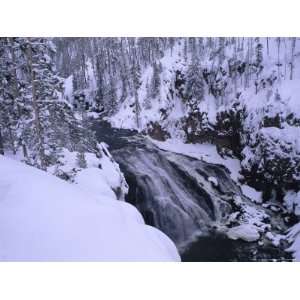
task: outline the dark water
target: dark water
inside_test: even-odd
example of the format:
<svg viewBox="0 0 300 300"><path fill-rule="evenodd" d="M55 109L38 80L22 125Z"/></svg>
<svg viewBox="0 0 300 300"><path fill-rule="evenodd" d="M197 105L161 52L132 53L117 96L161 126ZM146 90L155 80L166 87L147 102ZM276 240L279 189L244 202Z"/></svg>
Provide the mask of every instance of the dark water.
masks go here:
<svg viewBox="0 0 300 300"><path fill-rule="evenodd" d="M256 242L251 243L240 240L232 240L223 235L215 233L208 236L200 237L185 250L181 255L182 261L189 262L253 262L292 261L292 256L281 249L270 244L261 246Z"/></svg>
<svg viewBox="0 0 300 300"><path fill-rule="evenodd" d="M129 192L125 200L137 207L143 216L147 224L157 227L169 236L181 250L182 261L270 261L274 259L278 261L291 259L290 255L280 249L268 244L260 245L256 242L251 243L231 240L221 234L214 232L211 228L214 221L222 222L223 218L231 211L227 200L235 194L239 194L239 190L231 179L228 172L221 166L207 163L181 155L168 152L159 149L135 131L124 129L111 128L110 123L94 121L93 128L98 140L107 144L114 158L119 164L129 186ZM207 179L210 175L218 178L219 186L214 188L207 184ZM193 233L200 230L201 232L197 240L187 244L182 248L182 243L189 240Z"/></svg>

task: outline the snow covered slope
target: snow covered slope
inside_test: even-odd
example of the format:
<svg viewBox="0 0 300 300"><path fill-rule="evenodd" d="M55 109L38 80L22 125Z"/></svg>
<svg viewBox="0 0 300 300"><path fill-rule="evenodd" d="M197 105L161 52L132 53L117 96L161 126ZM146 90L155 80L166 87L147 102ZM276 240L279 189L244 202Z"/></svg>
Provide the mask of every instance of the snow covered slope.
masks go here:
<svg viewBox="0 0 300 300"><path fill-rule="evenodd" d="M299 223L290 228L290 229L287 235L288 241L292 243L291 244L290 248L287 250L293 253L294 260L296 261L300 261L300 223Z"/></svg>
<svg viewBox="0 0 300 300"><path fill-rule="evenodd" d="M16 161L0 156L0 261L179 261L180 257L172 241L165 235L155 228L145 225L142 217L134 207L122 201L116 201L114 198L81 188L80 184L72 185L54 176Z"/></svg>
<svg viewBox="0 0 300 300"><path fill-rule="evenodd" d="M285 114L293 113L299 118L299 108L298 101L300 73L299 72L300 44L298 40L293 51L293 39L281 38L278 44L278 39L272 38L249 39L239 38L234 42L226 42L224 46L218 45L220 38L214 47L202 45L203 49L199 46L197 56L201 72L205 70L216 73L215 81L219 88L221 84L225 83L223 96L214 96L209 89L209 84L205 82L203 99L198 99L197 105L192 110L187 103L184 93L185 86L188 80L187 75L189 65L193 64L193 56L192 49L185 50L185 39L178 39L172 50L168 49L163 53L163 57L155 62L160 66L159 92L155 98L146 94L153 75L153 66L147 66L143 71L141 78L141 85L138 91L140 102L140 128L138 128L135 119L135 109L133 96L126 99L121 105L118 112L109 119L115 127L147 130L151 122L158 122L173 137L178 137L184 135L180 119L186 117L194 110L207 114L208 123L213 126L216 122L216 117L219 112L227 109L238 99L246 107L249 114L257 114L256 120L250 120L255 125L259 125L260 120L267 113L263 108L270 102L274 102L275 95L279 94L283 100L285 107L277 108L284 110ZM249 70L245 72L241 70L239 75L233 78L231 72L231 64L233 60L249 65ZM261 60L259 69L255 71L257 60ZM249 73L250 77L246 79L242 78ZM293 66L293 75L291 75L291 66ZM205 75L200 73L200 77Z"/></svg>

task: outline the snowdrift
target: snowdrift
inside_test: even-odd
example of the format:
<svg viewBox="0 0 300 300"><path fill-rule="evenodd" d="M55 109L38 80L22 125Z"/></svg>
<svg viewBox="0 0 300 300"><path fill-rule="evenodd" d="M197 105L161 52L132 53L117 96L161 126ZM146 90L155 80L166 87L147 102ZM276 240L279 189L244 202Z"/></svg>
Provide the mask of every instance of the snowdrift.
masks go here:
<svg viewBox="0 0 300 300"><path fill-rule="evenodd" d="M106 193L102 195L100 190L88 192L85 188L81 188L80 184L72 185L54 176L5 157L0 156L0 261L176 261L180 260L176 247L168 237L158 230L145 224L141 215L134 207L122 201L117 201ZM106 185L102 181L99 186Z"/></svg>

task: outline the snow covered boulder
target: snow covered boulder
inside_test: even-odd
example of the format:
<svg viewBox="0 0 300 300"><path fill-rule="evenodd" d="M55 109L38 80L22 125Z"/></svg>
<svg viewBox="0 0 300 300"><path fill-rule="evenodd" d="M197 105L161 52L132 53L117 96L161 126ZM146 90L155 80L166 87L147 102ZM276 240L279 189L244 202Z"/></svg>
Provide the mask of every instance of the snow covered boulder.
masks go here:
<svg viewBox="0 0 300 300"><path fill-rule="evenodd" d="M212 176L211 175L208 179L209 183L210 181L214 187L217 187L218 186L218 182L217 178L216 178Z"/></svg>
<svg viewBox="0 0 300 300"><path fill-rule="evenodd" d="M292 252L295 261L300 261L300 223L297 223L297 224L290 228L286 237L287 237L287 239L291 244L291 245L287 250L288 252Z"/></svg>
<svg viewBox="0 0 300 300"><path fill-rule="evenodd" d="M101 189L96 191L83 189L80 184L76 185L67 182L50 174L18 162L11 160L0 155L0 261L179 261L180 257L174 244L166 235L151 226L145 225L142 216L134 207L122 201L117 201L107 192L110 187L103 179L102 186L106 185L105 193L101 196Z"/></svg>
<svg viewBox="0 0 300 300"><path fill-rule="evenodd" d="M284 197L284 203L289 213L293 213L297 216L300 216L300 190L299 192L291 191L287 191Z"/></svg>
<svg viewBox="0 0 300 300"><path fill-rule="evenodd" d="M245 241L250 242L257 241L260 237L260 235L256 227L250 224L244 224L237 226L233 227L228 230L227 235L229 238L234 240L241 239Z"/></svg>

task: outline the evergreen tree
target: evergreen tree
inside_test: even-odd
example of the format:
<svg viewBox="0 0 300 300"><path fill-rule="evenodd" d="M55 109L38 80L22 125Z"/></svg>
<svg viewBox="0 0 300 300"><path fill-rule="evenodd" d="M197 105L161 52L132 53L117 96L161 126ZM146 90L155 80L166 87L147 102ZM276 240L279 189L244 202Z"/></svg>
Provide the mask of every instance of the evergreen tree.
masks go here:
<svg viewBox="0 0 300 300"><path fill-rule="evenodd" d="M83 169L87 167L87 164L84 153L82 152L78 152L77 155L77 161L78 167Z"/></svg>
<svg viewBox="0 0 300 300"><path fill-rule="evenodd" d="M263 46L260 42L259 38L257 39L256 50L255 48L256 52L256 66L260 66L262 64L263 60Z"/></svg>
<svg viewBox="0 0 300 300"><path fill-rule="evenodd" d="M151 97L151 92L149 84L149 83L147 80L146 87L146 96L144 100L144 107L146 110L151 109L152 105L151 106L152 95Z"/></svg>
<svg viewBox="0 0 300 300"><path fill-rule="evenodd" d="M151 83L151 96L152 98L156 98L159 95L161 82L160 77L160 69L159 64L155 63L153 65L153 73Z"/></svg>
<svg viewBox="0 0 300 300"><path fill-rule="evenodd" d="M18 96L18 91L19 87L17 82L16 71L16 65L14 60L12 57L13 46L10 38L1 38L0 41L0 127L2 127L2 144L5 144L6 140L6 145L15 155L18 142L17 128L20 124L20 109L19 104L20 100Z"/></svg>
<svg viewBox="0 0 300 300"><path fill-rule="evenodd" d="M138 96L138 91L141 85L141 80L140 67L137 61L136 62L136 57L134 57L131 71L133 86L134 90L135 108L135 115L137 128L140 128L140 113L141 109Z"/></svg>
<svg viewBox="0 0 300 300"><path fill-rule="evenodd" d="M33 122L29 123L29 128L27 128L28 135L26 136L28 139L29 130L33 133L27 141L31 146L31 157L34 164L43 169L47 167L54 158L56 151L55 139L53 136L53 129L49 120L49 116L51 113L51 106L56 105L59 97L59 91L62 82L55 72L54 65L49 55L54 50L54 46L50 40L42 38L31 38L23 40L25 48L29 74L29 81L28 92L31 97L31 101L33 112Z"/></svg>
<svg viewBox="0 0 300 300"><path fill-rule="evenodd" d="M187 72L186 79L185 96L188 102L193 105L197 104L203 100L204 94L204 82L200 64L197 58L196 60L195 58L189 66Z"/></svg>
<svg viewBox="0 0 300 300"><path fill-rule="evenodd" d="M0 121L2 149L7 145L11 149L22 148L24 156L27 162L43 169L56 163L59 159L62 148L67 148L72 151L88 151L97 152L97 144L93 135L84 121L80 121L75 118L69 103L62 98L62 81L56 72L51 56L55 51L54 46L50 39L40 38L16 38L12 40L4 38L0 40L0 58L1 62L0 73Z"/></svg>
<svg viewBox="0 0 300 300"><path fill-rule="evenodd" d="M290 68L290 80L293 80L293 76L295 65L294 66L295 52L296 42L296 38L291 38L291 51Z"/></svg>

